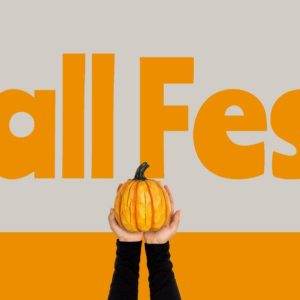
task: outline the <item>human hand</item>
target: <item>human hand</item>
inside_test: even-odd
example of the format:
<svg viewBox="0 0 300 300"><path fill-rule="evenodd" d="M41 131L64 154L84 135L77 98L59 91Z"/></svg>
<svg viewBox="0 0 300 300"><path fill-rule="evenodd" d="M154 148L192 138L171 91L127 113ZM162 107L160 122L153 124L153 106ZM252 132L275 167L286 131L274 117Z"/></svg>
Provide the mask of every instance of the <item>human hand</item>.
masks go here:
<svg viewBox="0 0 300 300"><path fill-rule="evenodd" d="M166 185L164 186L169 196L171 203L171 218L169 224L168 224L163 227L158 231L154 232L155 231L149 231L144 233L144 239L145 243L152 244L163 244L170 240L170 239L177 231L178 226L180 221L180 210L177 210L174 214L174 203L172 195L168 187Z"/></svg>
<svg viewBox="0 0 300 300"><path fill-rule="evenodd" d="M112 230L117 236L119 240L119 241L128 242L132 242L141 241L143 236L143 233L141 232L131 232L127 231L120 226L119 225L116 220L113 207L112 209L111 207L110 212L108 218L110 227ZM118 187L118 191L122 185L121 183Z"/></svg>
<svg viewBox="0 0 300 300"><path fill-rule="evenodd" d="M127 231L121 227L120 227L115 218L114 211L114 210L115 209L111 208L108 218L110 226L110 227L112 230L117 236L119 240L119 241L126 242L132 242L141 241L143 236L143 233L141 232L129 232Z"/></svg>

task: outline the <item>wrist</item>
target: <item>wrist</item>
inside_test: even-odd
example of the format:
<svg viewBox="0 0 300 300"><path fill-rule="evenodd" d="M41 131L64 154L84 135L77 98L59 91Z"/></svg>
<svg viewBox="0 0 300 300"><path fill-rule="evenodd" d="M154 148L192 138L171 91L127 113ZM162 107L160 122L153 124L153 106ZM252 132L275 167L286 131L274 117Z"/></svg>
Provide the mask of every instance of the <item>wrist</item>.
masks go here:
<svg viewBox="0 0 300 300"><path fill-rule="evenodd" d="M118 237L118 240L121 242L141 242L141 239L135 238Z"/></svg>
<svg viewBox="0 0 300 300"><path fill-rule="evenodd" d="M147 244L164 244L168 242L168 240L159 239L153 238L148 238L147 240L147 238L143 241Z"/></svg>

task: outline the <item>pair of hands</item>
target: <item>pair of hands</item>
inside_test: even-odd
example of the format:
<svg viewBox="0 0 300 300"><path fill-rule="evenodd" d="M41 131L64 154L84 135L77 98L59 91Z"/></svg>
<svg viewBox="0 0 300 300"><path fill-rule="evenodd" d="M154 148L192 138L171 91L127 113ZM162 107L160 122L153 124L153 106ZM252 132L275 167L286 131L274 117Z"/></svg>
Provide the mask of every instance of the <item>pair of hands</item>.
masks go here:
<svg viewBox="0 0 300 300"><path fill-rule="evenodd" d="M120 227L115 218L114 209L111 209L108 218L110 226L112 230L118 237L119 241L128 242L135 242L140 241L144 238L145 243L152 244L161 244L165 243L176 233L180 220L180 210L174 211L174 203L172 195L168 187L165 184L165 188L169 196L171 203L171 218L169 224L164 226L160 230L155 232L151 231L147 232L129 232L124 229ZM122 186L119 185L118 189Z"/></svg>

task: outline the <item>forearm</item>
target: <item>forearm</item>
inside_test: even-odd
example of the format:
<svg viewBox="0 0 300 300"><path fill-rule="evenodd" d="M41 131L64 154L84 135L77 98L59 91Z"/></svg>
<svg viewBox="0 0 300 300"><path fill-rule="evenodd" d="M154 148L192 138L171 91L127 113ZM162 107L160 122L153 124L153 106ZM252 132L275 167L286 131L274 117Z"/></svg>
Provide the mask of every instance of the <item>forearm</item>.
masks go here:
<svg viewBox="0 0 300 300"><path fill-rule="evenodd" d="M170 257L169 246L169 242L162 244L149 244L145 243L145 247L147 258L147 264L149 272L149 282L151 299L154 300L177 300L181 299L180 295L173 270L172 271L173 266Z"/></svg>
<svg viewBox="0 0 300 300"><path fill-rule="evenodd" d="M118 239L116 242L117 249L116 254L114 274L112 280L108 300L118 300L124 299L133 300L137 299L138 295L139 264L140 258L141 246L142 242L120 242Z"/></svg>

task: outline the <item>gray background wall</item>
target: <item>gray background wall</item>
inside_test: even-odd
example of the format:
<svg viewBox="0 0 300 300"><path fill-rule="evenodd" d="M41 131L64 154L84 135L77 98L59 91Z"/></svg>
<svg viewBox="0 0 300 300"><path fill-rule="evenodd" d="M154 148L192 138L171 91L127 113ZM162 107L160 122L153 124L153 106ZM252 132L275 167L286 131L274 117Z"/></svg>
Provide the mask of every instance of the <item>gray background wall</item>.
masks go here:
<svg viewBox="0 0 300 300"><path fill-rule="evenodd" d="M204 168L198 159L194 150L192 132L195 117L198 110L207 97L216 91L228 88L240 88L252 92L263 101L269 118L270 108L279 95L291 89L299 88L300 51L299 34L299 1L232 1L190 1L110 1L0 1L0 89L19 88L31 92L35 89L55 89L57 94L56 121L56 180L36 180L31 176L18 180L0 180L0 231L108 231L107 214L112 204L117 184L132 176L139 160L139 56L193 56L195 60L195 85L169 85L166 89L166 104L185 104L189 106L189 132L170 132L165 135L165 181L173 191L177 207L182 209L183 216L180 231L279 231L300 229L300 217L299 181L287 181L275 179L271 173L271 155L273 150L294 154L294 148L274 135L269 125L267 133L235 133L230 135L235 142L244 144L266 140L266 173L261 177L243 181L226 180L216 176ZM113 180L96 180L90 178L90 82L91 76L90 59L93 52L116 53L115 128L115 176ZM61 104L62 54L68 52L82 52L87 54L86 88L86 178L82 180L61 180ZM23 122L14 124L17 128Z"/></svg>

